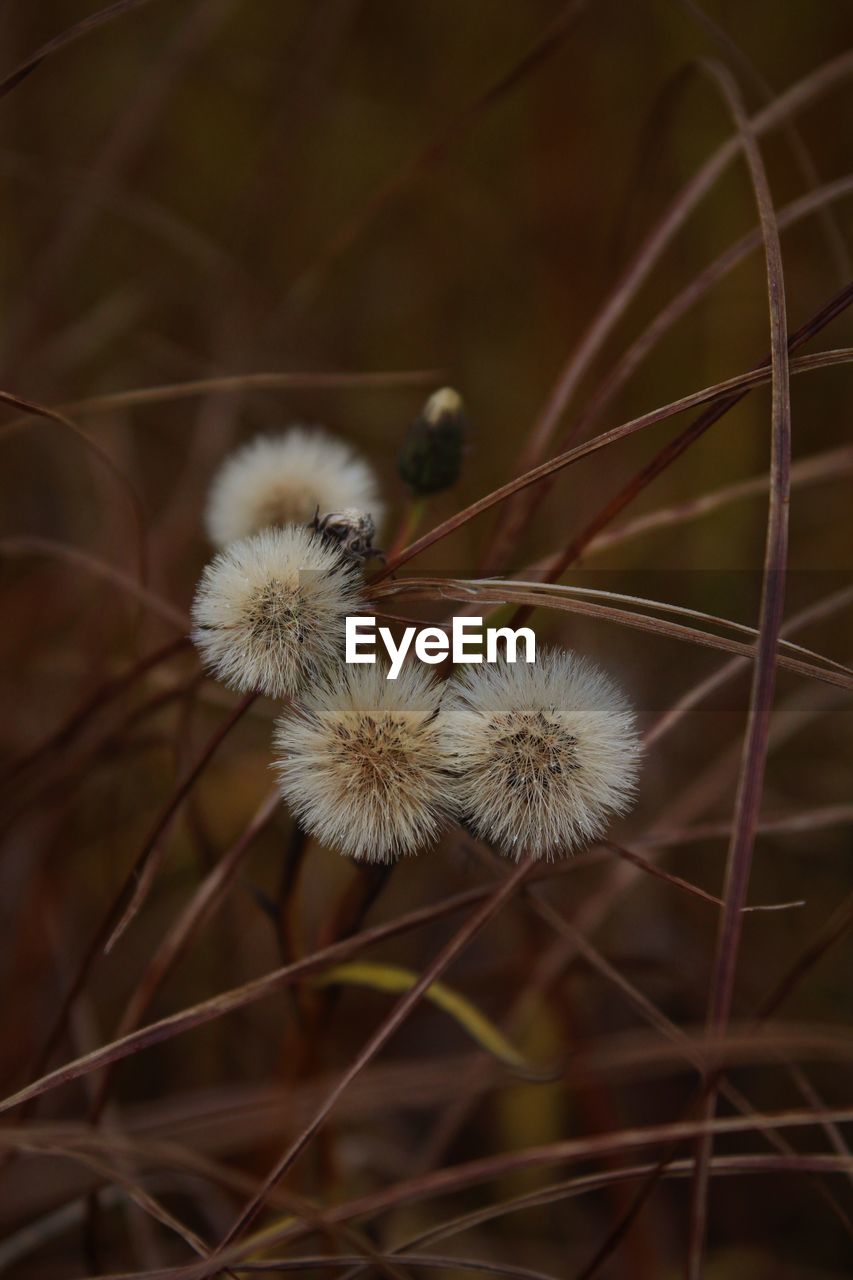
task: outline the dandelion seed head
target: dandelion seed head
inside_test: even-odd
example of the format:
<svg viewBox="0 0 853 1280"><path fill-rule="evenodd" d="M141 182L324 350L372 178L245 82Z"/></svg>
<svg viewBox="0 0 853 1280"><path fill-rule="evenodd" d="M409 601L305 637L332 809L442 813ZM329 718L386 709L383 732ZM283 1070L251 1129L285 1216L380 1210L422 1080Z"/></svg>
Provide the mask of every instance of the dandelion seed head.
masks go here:
<svg viewBox="0 0 853 1280"><path fill-rule="evenodd" d="M277 770L282 793L303 826L323 844L364 862L388 863L398 857L416 853L438 836L446 810L449 780L441 748L437 722L442 689L422 668L404 667L396 680L387 680L385 668L378 664L343 667L333 680L309 691L297 708L281 717L276 727Z"/></svg>
<svg viewBox="0 0 853 1280"><path fill-rule="evenodd" d="M296 426L281 434L257 436L227 458L212 482L206 512L206 526L210 540L217 548L268 527L309 523L318 511L321 515L354 507L370 513L377 526L382 515L377 479L370 465L347 444L319 428Z"/></svg>
<svg viewBox="0 0 853 1280"><path fill-rule="evenodd" d="M634 800L641 746L630 705L617 686L594 665L572 653L543 650L536 664L508 663L474 666L452 681L446 693L441 722L442 743L455 774L458 810L476 833L516 859L526 852L548 859L583 846L602 834L610 816L627 811Z"/></svg>
<svg viewBox="0 0 853 1280"><path fill-rule="evenodd" d="M202 574L192 608L193 638L206 668L226 685L240 692L258 691L273 697L293 696L307 681L316 678L341 660L346 616L363 607L359 592L360 575L335 550L305 527L293 525L267 530L232 543L215 556Z"/></svg>

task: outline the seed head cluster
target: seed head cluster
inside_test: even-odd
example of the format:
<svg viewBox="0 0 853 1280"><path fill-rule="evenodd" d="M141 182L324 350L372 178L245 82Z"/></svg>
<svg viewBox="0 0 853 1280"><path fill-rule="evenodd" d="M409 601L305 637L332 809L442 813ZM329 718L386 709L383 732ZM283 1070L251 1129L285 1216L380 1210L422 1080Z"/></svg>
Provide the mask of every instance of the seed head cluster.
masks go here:
<svg viewBox="0 0 853 1280"><path fill-rule="evenodd" d="M405 664L393 681L382 665L344 665L345 617L368 609L362 573L379 505L373 472L348 446L319 431L296 428L279 437L260 437L227 460L213 484L207 515L210 538L220 549L201 575L192 608L193 638L208 671L232 689L288 701L274 732L275 762L281 793L305 831L322 843L363 862L386 863L429 847L453 818L508 857L554 858L599 838L611 817L626 812L633 803L641 755L633 711L618 687L594 665L570 652L540 651L535 666L524 662L471 665L442 684L433 668Z"/></svg>

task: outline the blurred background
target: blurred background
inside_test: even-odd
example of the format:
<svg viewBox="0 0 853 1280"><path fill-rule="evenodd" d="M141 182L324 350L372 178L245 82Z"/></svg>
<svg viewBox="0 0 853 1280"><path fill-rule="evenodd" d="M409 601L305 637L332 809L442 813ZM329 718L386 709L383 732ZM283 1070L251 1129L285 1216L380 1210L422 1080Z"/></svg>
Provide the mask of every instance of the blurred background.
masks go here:
<svg viewBox="0 0 853 1280"><path fill-rule="evenodd" d="M288 422L322 423L361 447L383 475L390 508L388 545L407 506L394 463L406 429L433 388L449 383L463 394L472 427L460 484L431 500L424 529L510 479L557 380L613 287L685 183L733 131L725 101L697 60L716 57L733 71L750 112L853 46L851 6L802 0L598 0L566 5L553 0L176 0L118 7L110 22L76 27L103 7L83 0L6 0L0 9L0 75L47 47L45 59L0 99L0 388L39 406L59 407L84 433L6 405L0 435L0 578L3 600L0 742L16 773L6 792L1 884L4 1095L33 1077L68 984L169 795L236 704L179 649L122 688L114 683L177 637L207 556L201 516L210 475L235 443ZM286 1185L328 1206L440 1166L541 1143L677 1120L696 1088L690 1068L549 1086L521 1084L483 1058L443 1014L424 1006L358 1082ZM216 1163L220 1176L142 1163L142 1184L213 1241L389 1006L387 995L349 989L303 1021L283 993L127 1060L111 1081L110 1123L146 1142L166 1137ZM850 892L852 714L844 690L781 673L750 901L805 905L747 918L734 1016L749 1016ZM268 794L271 704L259 704L229 733L166 833L163 861L143 908L114 949L93 965L49 1065L111 1040L157 945ZM486 930L448 977L535 1059L547 1062L647 1024L590 960L519 904ZM543 888L548 903L679 1027L703 1023L718 911L642 872L614 890L625 864L599 849ZM106 1274L186 1261L188 1248L162 1227L147 1228L97 1169L31 1152L2 1168L0 1272L42 1278ZM598 549L568 576L756 624L767 498L759 482L735 501ZM719 895L749 686L743 675L694 710L650 752L639 809L619 827L622 843L710 823L659 854L666 870ZM849 1181L790 1174L713 1181L707 1277L843 1277L853 1254ZM796 487L791 510L789 616L851 583L850 374L840 365L793 381L794 459L820 459L817 478ZM591 434L750 368L768 353L767 288L760 244L683 316L604 408ZM283 807L265 823L223 896L153 998L145 1022L239 985L282 963L275 918L294 835ZM665 251L586 373L553 439L582 417L611 368L663 307L758 221L746 168L730 164ZM583 1274L639 1185L614 1182L602 1191L493 1220L437 1248L564 1277ZM646 728L726 657L655 635L557 613L535 616L539 636L588 651L629 687ZM682 424L656 425L562 473L501 566L512 573L563 547ZM770 393L762 387L718 423L632 504L622 521L669 508L767 472ZM777 209L849 174L853 142L853 68L761 142ZM843 193L781 232L790 327L802 325L851 279L852 200ZM690 1181L658 1186L635 1227L600 1268L602 1277L656 1277L682 1274ZM374 924L490 878L479 853L452 832L437 851L399 869L363 913ZM289 906L297 954L319 945L364 892L357 874L332 851L307 848ZM781 1061L732 1073L753 1109L850 1105L848 1069L815 1062L804 1084ZM472 1191L389 1210L364 1226L375 1246L389 1246L444 1219L563 1176L552 1171L516 1174ZM849 1026L851 951L846 936L801 980L782 1011L791 1022ZM430 549L411 570L473 576L496 526L492 512ZM451 919L385 943L376 954L421 971L455 925ZM94 1095L85 1081L49 1093L25 1122L84 1124ZM820 618L796 639L846 664L853 649L850 607ZM187 383L253 373L302 374L300 386L191 387ZM804 350L853 345L853 318L846 312ZM787 1136L801 1151L834 1151L826 1134L812 1127ZM154 608L135 590L142 522ZM721 1153L770 1150L754 1131L718 1144Z"/></svg>

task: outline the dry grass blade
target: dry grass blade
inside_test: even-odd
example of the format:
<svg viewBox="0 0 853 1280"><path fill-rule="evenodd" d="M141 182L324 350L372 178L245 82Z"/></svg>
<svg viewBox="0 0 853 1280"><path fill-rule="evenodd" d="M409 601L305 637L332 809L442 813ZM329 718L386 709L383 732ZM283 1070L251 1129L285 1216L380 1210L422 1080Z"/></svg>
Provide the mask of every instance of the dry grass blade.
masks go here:
<svg viewBox="0 0 853 1280"><path fill-rule="evenodd" d="M156 994L186 948L193 934L210 915L235 875L254 840L271 820L280 804L279 792L275 788L267 796L244 831L215 865L193 895L187 906L162 940L150 960L135 990L128 999L116 1034L117 1038L125 1037L137 1027ZM103 1074L90 1111L90 1119L97 1119L106 1103L114 1074L108 1068Z"/></svg>
<svg viewBox="0 0 853 1280"><path fill-rule="evenodd" d="M849 894L816 938L805 947L773 990L761 1003L756 1012L756 1019L759 1024L765 1021L777 1011L796 987L838 941L844 937L853 925L853 894ZM670 1165L676 1146L656 1165L638 1192L629 1210L610 1233L586 1269L586 1275L591 1276L603 1264L617 1246L626 1236L659 1179ZM699 1098L699 1104L709 1094L718 1077L712 1076ZM695 1159L691 1166L695 1178ZM824 1117L822 1122L824 1126L828 1123Z"/></svg>
<svg viewBox="0 0 853 1280"><path fill-rule="evenodd" d="M114 1183L118 1183L131 1199L139 1198L140 1207L179 1235L186 1231L185 1226L145 1192L138 1182L128 1179L116 1166L130 1162L146 1168L146 1182L154 1169L174 1170L203 1179L205 1186L202 1194L209 1194L211 1184L243 1194L255 1187L255 1179L170 1141L163 1142L141 1141L114 1129L98 1131L60 1124L0 1130L0 1144L9 1150L32 1156L54 1156L74 1162L96 1174L94 1181L99 1196L116 1201ZM391 1280L406 1280L406 1272L378 1254L363 1233L347 1224L329 1224L314 1202L291 1191L274 1193L276 1206L289 1212L290 1216L336 1243L355 1248L363 1262L375 1264L379 1273ZM23 1232L17 1239L0 1243L0 1273L12 1261L33 1250L34 1241ZM202 1257L208 1257L210 1251L205 1243L192 1233L186 1232L185 1238L192 1249ZM53 1222L50 1214L47 1222L60 1231L62 1224ZM233 1278L234 1272L228 1269L223 1273ZM73 1203L64 1207L65 1212L72 1208Z"/></svg>
<svg viewBox="0 0 853 1280"><path fill-rule="evenodd" d="M735 659L695 685L685 694L648 729L646 736L647 745L651 745L673 730L684 718L688 712L744 670L744 663L739 659ZM843 588L809 606L786 621L779 634L791 634L815 621L824 619L853 604L853 588Z"/></svg>
<svg viewBox="0 0 853 1280"><path fill-rule="evenodd" d="M261 1190L247 1203L222 1241L219 1249L224 1250L248 1228L262 1209L269 1190L275 1187L322 1126L349 1085L372 1060L405 1021L427 992L459 955L523 884L532 867L532 860L528 855L469 918L445 945L417 982L395 1006L363 1048L353 1059L312 1119L285 1151L268 1176Z"/></svg>
<svg viewBox="0 0 853 1280"><path fill-rule="evenodd" d="M189 639L183 636L169 642L140 660L127 671L108 679L70 715L64 723L44 740L14 763L7 772L7 779L11 781L21 772L37 763L44 757L67 746L96 713L127 690L138 680L188 647Z"/></svg>
<svg viewBox="0 0 853 1280"><path fill-rule="evenodd" d="M276 1192L276 1202L293 1211L295 1220L266 1229L229 1254L238 1265L259 1247L270 1247L280 1240L296 1240L314 1230L328 1231L359 1216L375 1216L397 1206L457 1191L509 1175L520 1169L545 1167L556 1163L574 1163L693 1137L705 1122L690 1120L644 1129L631 1129L612 1134L594 1135L498 1155L450 1167L422 1177L411 1178L388 1189L372 1192L319 1214L288 1193L284 1198ZM115 1134L82 1133L75 1136L50 1129L2 1130L0 1141L9 1147L30 1146L34 1152L52 1145L72 1158L91 1149L102 1150L106 1142L110 1154L125 1152L130 1156L168 1164L173 1163L217 1175L216 1167L170 1144L155 1146L125 1141ZM754 1126L769 1133L828 1121L849 1123L853 1112L838 1109L816 1114L812 1111L791 1111L769 1115L759 1114L713 1121L714 1130L721 1133L745 1133ZM813 1171L849 1170L849 1160L825 1156ZM203 1274L203 1268L191 1267L167 1274L193 1277ZM235 1174L228 1182L239 1186L240 1180Z"/></svg>
<svg viewBox="0 0 853 1280"><path fill-rule="evenodd" d="M73 1158L93 1171L107 1186L114 1185L120 1187L128 1198L153 1220L165 1227L185 1242L195 1254L205 1258L209 1256L210 1250L201 1237L173 1214L159 1201L115 1164L86 1152L76 1151ZM67 1157L69 1152L61 1148L53 1150L48 1146L39 1146L39 1152L48 1155L55 1154Z"/></svg>
<svg viewBox="0 0 853 1280"><path fill-rule="evenodd" d="M376 575L375 581L383 579L466 523L525 489L588 456L650 426L705 403L719 401L721 408L713 407L707 426L715 421L753 387L770 381L771 373L767 364L762 364L749 372L712 385L633 419L561 454L519 476L450 517L404 549ZM819 353L791 362L792 373L807 372L853 361L853 347ZM853 300L853 285L830 304L832 318ZM665 447L666 465L683 450L679 436L675 445ZM574 558L567 553L559 558L563 568ZM692 433L688 443L696 438L696 424L687 429ZM550 565L549 575L560 576ZM599 531L597 526L586 541ZM664 467L658 466L655 475Z"/></svg>
<svg viewBox="0 0 853 1280"><path fill-rule="evenodd" d="M766 249L772 376L772 433L768 517L758 644L735 808L734 827L727 858L724 897L709 997L708 1027L715 1032L725 1027L730 1016L741 934L763 786L775 684L777 648L783 622L788 538L788 510L790 494L791 432L788 341L781 246L769 186L761 155L734 79L724 67L710 62L707 68L720 89L734 119L754 187ZM707 1136L699 1142L691 1206L691 1221L687 1269L690 1280L702 1280L711 1140ZM707 1103L707 1114L714 1112L715 1094L712 1090Z"/></svg>
<svg viewBox="0 0 853 1280"><path fill-rule="evenodd" d="M486 1017L474 1003L444 983L434 982L425 992L424 998L452 1017L472 1040L504 1066L526 1078L536 1078L536 1073L521 1053L490 1019ZM373 962L352 961L329 969L314 978L312 985L321 987L344 985L363 986L383 993L402 994L410 991L419 979L416 972L399 966Z"/></svg>
<svg viewBox="0 0 853 1280"><path fill-rule="evenodd" d="M400 1180L393 1186L357 1197L327 1210L326 1221L332 1223L386 1213L393 1208L437 1197L452 1195L479 1185L531 1169L600 1159L609 1155L621 1155L645 1148L693 1139L706 1132L722 1135L747 1133L757 1128L770 1131L814 1127L825 1117L844 1124L853 1121L853 1110L838 1108L817 1116L811 1109L733 1117L685 1120L603 1134L595 1134L497 1154L440 1169L408 1179ZM279 1242L294 1241L306 1235L306 1227L297 1223L280 1226L276 1231L264 1231L232 1247L218 1259L221 1264L237 1265L259 1244L270 1248ZM187 1280L199 1280L206 1275L205 1263L189 1265L180 1275ZM684 1051L654 1041L654 1055L676 1057ZM601 1066L602 1058L596 1057L596 1070Z"/></svg>
<svg viewBox="0 0 853 1280"><path fill-rule="evenodd" d="M632 850L608 840L603 843L619 857L636 866L646 873L678 889L719 907L724 905L723 900L705 891L681 877L668 872L654 863L647 860ZM800 899L796 902L764 904L742 907L743 912L778 910L805 905Z"/></svg>
<svg viewBox="0 0 853 1280"><path fill-rule="evenodd" d="M759 1019L765 1019L775 1012L801 979L839 938L843 936L853 923L853 894L837 912L818 938L807 947L772 994L763 1002L758 1014ZM660 1177L667 1176L670 1170L677 1168L682 1176L694 1176L696 1163L691 1160L675 1162L670 1155L654 1165L646 1166L643 1174L645 1182L633 1209L624 1223L617 1228L618 1239L622 1239L651 1189ZM612 966L607 966L607 976L618 982L621 989L634 991L621 977L612 970ZM605 1244L587 1269L591 1275L599 1261L604 1261L608 1252ZM416 1245L435 1238L443 1238L443 1233L434 1237L432 1231L410 1243ZM584 952L588 960L600 963L594 949L587 945ZM845 1156L836 1166L841 1173L850 1169L849 1158ZM823 1113L814 1117L823 1126L835 1123ZM795 1155L781 1160L780 1167L790 1167L789 1161L800 1159ZM761 1160L775 1161L777 1157L755 1157L761 1167ZM755 1125L767 1135L770 1131L757 1120ZM575 944L584 937L573 929ZM671 1146L674 1151L680 1143L676 1139ZM822 1157L822 1160L833 1161L835 1157ZM583 1187L585 1180L580 1178L579 1182ZM813 1173L822 1171L815 1166ZM560 927L569 927L563 921ZM722 1159L712 1156L712 1161ZM683 1035L678 1037L684 1043ZM694 1054L692 1061L698 1061ZM470 1215L478 1219L480 1215ZM620 1176L612 1173L608 1176Z"/></svg>
<svg viewBox="0 0 853 1280"><path fill-rule="evenodd" d="M644 1019L670 1040L685 1044L689 1060L697 1064L697 1060L690 1055L690 1042L684 1037L680 1027L673 1023L641 992L612 965L599 952L570 922L566 920L534 889L528 887L523 897L544 921L569 941L599 975L621 992ZM428 1231L397 1247L401 1251L439 1239L502 1214L499 1208L496 1213L486 1208ZM720 1087L744 1115L752 1114L752 1109L743 1097L724 1081ZM780 1135L770 1130L765 1136L788 1157L794 1154ZM538 1193L532 1193L509 1203L519 1207L538 1202ZM577 1183L586 1188L585 1179L577 1179L561 1185L561 1189L574 1188ZM363 1272L359 1268L347 1274L344 1280L353 1280ZM820 1185L819 1189L835 1207L834 1197ZM693 891L695 887L673 878L674 882ZM654 1173L655 1166L646 1166L644 1172ZM619 853L625 852L610 844L610 848ZM550 1196L546 1192L543 1203L549 1203ZM649 867L643 860L639 860L645 869ZM686 1161L685 1167L692 1168Z"/></svg>
<svg viewBox="0 0 853 1280"><path fill-rule="evenodd" d="M194 1253L203 1258L210 1257L210 1249L201 1238L144 1189L124 1176L109 1162L98 1158L81 1149L57 1148L55 1152L46 1144L39 1144L34 1148L38 1154L48 1156L55 1154L71 1159L100 1175L104 1185L98 1192L99 1196L117 1186L123 1190L128 1200L135 1204L153 1220L184 1240ZM376 1273L390 1280L408 1280L408 1273L390 1257L386 1257L376 1252L368 1240L356 1229L345 1223L328 1228L313 1204L302 1197L291 1195L287 1197L289 1205L304 1223L316 1224L317 1230L327 1234L334 1240L359 1251L354 1256L365 1264L376 1268ZM237 1280L236 1272L227 1267L222 1274L232 1280ZM254 1269L253 1263L249 1263L240 1270ZM4 1270L0 1250L0 1271Z"/></svg>
<svg viewBox="0 0 853 1280"><path fill-rule="evenodd" d="M592 539L585 551L585 559L655 531L676 526L700 518L746 498L766 494L768 487L768 476L764 473L711 491L673 505L644 514ZM791 489L831 482L853 472L853 446L843 447L801 459L792 464L790 476ZM548 561L543 561L532 568L546 570Z"/></svg>
<svg viewBox="0 0 853 1280"><path fill-rule="evenodd" d="M804 975L812 969L823 957L853 926L853 893L850 893L833 914L821 932L803 951L777 985L759 1006L758 1017L764 1019L769 1017L782 1006Z"/></svg>
<svg viewBox="0 0 853 1280"><path fill-rule="evenodd" d="M112 946L130 922L142 904L158 864L156 855L158 847L179 808L189 794L211 759L230 731L252 704L256 695L248 695L236 707L220 728L213 734L160 813L143 847L124 879L94 934L64 996L61 1006L37 1063L36 1070L42 1071L64 1034L71 1011L100 956Z"/></svg>
<svg viewBox="0 0 853 1280"><path fill-rule="evenodd" d="M47 538L26 535L0 539L0 557L43 556L65 562L84 572L107 581L140 602L148 609L185 634L189 632L190 624L188 615L116 567L87 552Z"/></svg>
<svg viewBox="0 0 853 1280"><path fill-rule="evenodd" d="M740 139L732 138L721 146L685 186L641 247L563 368L544 408L526 442L518 463L518 470L529 470L542 457L582 378L668 246L694 210L740 151ZM759 137L795 113L853 71L853 53L845 52L791 87L748 122L755 137ZM489 560L483 567L487 573L502 565L504 552L516 534L508 511Z"/></svg>
<svg viewBox="0 0 853 1280"><path fill-rule="evenodd" d="M717 419L718 411L712 408L704 413L674 442L659 453L652 462L621 490L611 502L572 543L550 568L556 574L575 559L596 534L620 512L638 493L711 425ZM609 1235L583 1273L585 1279L594 1275L624 1237L640 1210L653 1184L652 1180L640 1194L629 1212ZM853 297L853 290L848 286L811 321L804 325L788 340L787 349L793 351L848 305ZM691 1242L691 1266L701 1266L702 1209L694 1215ZM704 1189L697 1189L696 1202L704 1204ZM771 238L775 238L775 251L778 258L778 234L774 236L771 228ZM703 1141L702 1147L707 1157L709 1144ZM739 928L741 914L738 910L736 924ZM778 441L774 439L774 451L778 451ZM707 1093L710 1097L713 1089L709 1086ZM689 700L684 698L682 711ZM789 451L786 464L790 467ZM711 686L713 678L704 685ZM772 205L769 211L772 224Z"/></svg>
<svg viewBox="0 0 853 1280"><path fill-rule="evenodd" d="M772 104L776 96L772 86L738 43L694 0L678 0L698 25L704 28L721 50L725 58L757 92L764 101ZM783 123L783 131L792 157L807 187L816 188L819 183L817 167L801 131L792 120ZM850 258L846 241L837 220L828 209L823 209L822 216L823 231L829 253L839 279L846 280L850 274Z"/></svg>
<svg viewBox="0 0 853 1280"><path fill-rule="evenodd" d="M402 1258L408 1258L408 1249L423 1247L518 1212L559 1202L603 1189L617 1181L633 1181L647 1176L655 1170L655 1165L646 1163L571 1178L485 1207L446 1221L399 1246ZM719 1156L713 1157L712 1168L715 1176L752 1176L769 1173L847 1174L851 1163L846 1156L794 1152L790 1154ZM683 1178L692 1175L693 1167L691 1160L679 1160L668 1165L664 1177Z"/></svg>
<svg viewBox="0 0 853 1280"><path fill-rule="evenodd" d="M541 593L545 601L556 598L568 599L589 597L594 600L604 600L641 607L645 610L686 617L747 636L753 641L758 633L756 628L725 618L702 611L662 601L601 589L574 585L543 583L518 579L505 580L495 579L472 579L471 585L488 589L492 587L523 590L535 594ZM847 676L853 675L852 671L845 665L798 644L780 639L780 652L793 656L798 654L817 661Z"/></svg>
<svg viewBox="0 0 853 1280"><path fill-rule="evenodd" d="M798 1064L791 1064L788 1068L788 1073L802 1100L817 1112L824 1112L827 1108L827 1102L803 1069ZM828 1120L822 1126L830 1147L840 1156L848 1160L850 1169L849 1180L853 1185L853 1155L840 1127ZM850 1233L853 1237L853 1223L848 1219Z"/></svg>
<svg viewBox="0 0 853 1280"><path fill-rule="evenodd" d="M507 1280L560 1280L552 1273L486 1259L432 1254L422 1255L410 1253L402 1260L409 1266L419 1270L431 1271L435 1270L467 1272L503 1277ZM318 1255L314 1257L290 1259L274 1259L262 1265L247 1267L247 1271L268 1269L272 1272L290 1272L304 1267L308 1269L325 1267L332 1263L339 1262L344 1265L350 1265L359 1261L355 1256L336 1257ZM381 1256L384 1261L391 1259L393 1255L386 1254Z"/></svg>
<svg viewBox="0 0 853 1280"><path fill-rule="evenodd" d="M0 1244L0 1274L8 1273L13 1265L22 1263L39 1248L82 1223L86 1209L84 1200L80 1198L62 1205L35 1222L27 1224L6 1236ZM109 1208L123 1203L125 1197L117 1186L103 1189L101 1194L102 1202Z"/></svg>
<svg viewBox="0 0 853 1280"><path fill-rule="evenodd" d="M572 441L585 437L600 419L606 409L668 332L717 284L762 244L761 229L757 228L740 239L704 269L659 312L622 354L597 389L592 394L571 426L559 439L560 450L568 447ZM779 212L777 219L780 228L794 225L807 216L825 210L835 201L853 193L853 176L846 176L794 201ZM527 503L514 516L512 527L513 534L520 531L535 512L536 504L551 485L543 481L535 491L527 494ZM493 569L503 562L503 551L497 557L491 551L485 562L487 569ZM509 532L500 537L508 542Z"/></svg>
<svg viewBox="0 0 853 1280"><path fill-rule="evenodd" d="M709 407L675 438L658 451L650 461L633 477L623 487L572 540L564 551L553 558L545 570L551 580L558 578L568 566L576 562L594 538L622 512L640 493L672 464L711 427L742 399L747 392L742 390ZM788 353L796 351L853 304L853 283L840 291L819 312L789 336ZM767 370L771 364L769 356L757 367ZM800 363L795 360L790 363L790 372L797 372Z"/></svg>
<svg viewBox="0 0 853 1280"><path fill-rule="evenodd" d="M598 975L620 992L632 1009L672 1043L684 1045L688 1061L701 1070L701 1061L692 1056L689 1038L685 1037L681 1027L672 1021L641 991L599 952L571 923L567 921L545 900L536 888L526 890L525 898L533 903L539 916L561 935L566 938ZM754 1108L737 1088L724 1078L720 1082L720 1091L737 1111L746 1116L754 1115ZM853 1228L832 1193L820 1181L814 1179L818 1192L853 1234ZM763 1133L769 1144L786 1155L793 1155L793 1150L780 1133L770 1130ZM828 1125L835 1140L834 1144L843 1156L850 1156L843 1146L843 1140L836 1126ZM695 887L673 877L673 882L694 892ZM807 1097L807 1101L818 1110L825 1110L825 1103L816 1104L813 1098ZM640 865L654 873L658 870L640 860ZM627 853L610 843L609 848L620 854ZM802 1077L803 1083L807 1085L807 1077L796 1067ZM632 861L637 855L628 854Z"/></svg>
<svg viewBox="0 0 853 1280"><path fill-rule="evenodd" d="M408 1267L426 1271L452 1269L459 1272L468 1272L498 1276L508 1280L561 1280L550 1273L510 1264L461 1257L409 1254L403 1259ZM313 1270L322 1270L335 1265L349 1266L363 1262L362 1256L342 1253L330 1255L307 1255L290 1259L273 1259L260 1262L243 1262L238 1271L248 1275L261 1272L272 1274L299 1271L309 1273ZM127 1272L98 1277L97 1280L186 1280L197 1275L196 1271L184 1267L166 1270ZM373 1264L385 1266L395 1261L394 1256L376 1253ZM86 1280L96 1280L95 1276Z"/></svg>
<svg viewBox="0 0 853 1280"><path fill-rule="evenodd" d="M32 1082L14 1094L0 1101L0 1113L13 1109L53 1089L125 1058L143 1049L168 1040L262 999L302 978L317 972L330 963L346 959L371 945L455 913L482 900L489 891L473 889L396 918L386 924L368 929L252 981L153 1023L72 1061Z"/></svg>
<svg viewBox="0 0 853 1280"><path fill-rule="evenodd" d="M853 823L853 805L833 805L787 814L763 816L757 828L760 834L778 834L814 831L829 827ZM721 837L731 838L731 822L702 823L676 830L665 829L650 835L643 840L644 847L663 848L668 846Z"/></svg>
<svg viewBox="0 0 853 1280"><path fill-rule="evenodd" d="M104 25L132 11L150 4L153 0L115 0L117 1L79 21L43 45L29 58L0 81L0 99L12 91L47 59Z"/></svg>
<svg viewBox="0 0 853 1280"><path fill-rule="evenodd" d="M212 271L227 272L235 281L241 277L239 264L200 228L181 218L173 211L152 199L147 199L137 192L131 196L101 173L88 198L99 208L109 210L170 248L202 275ZM91 171L84 168L57 167L48 172L27 153L4 151L0 156L0 173L55 197L67 198L76 194L84 180L92 178ZM136 294L117 294L114 314L122 315L120 300L124 297L127 310L124 314L132 314ZM112 308L108 306L106 312L108 319Z"/></svg>
<svg viewBox="0 0 853 1280"><path fill-rule="evenodd" d="M543 607L575 613L626 626L660 636L748 657L754 657L756 646L705 630L701 630L632 610L619 609L569 594L563 596L538 590L516 589L512 580L492 584L443 579L422 578L396 581L381 585L373 591L374 598L405 594L426 599L439 599L496 605L515 604L530 609ZM793 672L848 690L853 689L853 670L834 663L825 668L779 652L777 665Z"/></svg>
<svg viewBox="0 0 853 1280"><path fill-rule="evenodd" d="M116 900L116 905L130 893L130 897L119 918L112 927L103 948L105 953L109 953L119 940L143 906L164 857L164 838L178 810L226 737L255 700L256 694L249 694L238 703L231 715L210 739L180 783L157 819Z"/></svg>
<svg viewBox="0 0 853 1280"><path fill-rule="evenodd" d="M618 359L598 389L589 397L568 436L572 438L583 437L600 418L604 411L666 334L716 285L763 244L760 227L744 236L707 266L656 315ZM834 202L853 193L853 175L847 175L793 201L778 212L777 219L780 230L795 225L804 218L825 209ZM565 434L561 442L567 443Z"/></svg>
<svg viewBox="0 0 853 1280"><path fill-rule="evenodd" d="M8 455L0 567L7 598L0 750L13 764L0 788L0 964L13 1034L0 1043L0 1274L123 1280L207 1280L278 1274L388 1280L491 1274L508 1280L705 1279L746 1257L757 1270L842 1273L853 1238L853 1032L840 982L853 930L845 851L853 834L853 797L844 790L853 744L853 596L845 522L853 459L844 395L853 371L852 229L853 54L840 16L818 5L784 17L752 66L756 24L730 4L724 22L707 0L609 8L581 0L510 6L485 25L463 7L415 0L382 19L360 0L248 7L239 0L61 0L64 17L8 5L0 94L11 131L0 148L10 259L0 378L0 443ZM246 698L198 664L188 604L217 585L223 676L291 643L305 660L289 698ZM296 583L285 551L310 524L332 576ZM554 659L542 678L501 661L507 632L532 616L515 647ZM422 691L397 714L385 662ZM495 824L515 827L499 850L477 838L491 797ZM352 633L351 611L370 615L377 646ZM260 442L278 439L296 460L278 467ZM696 59L712 38L730 67Z"/></svg>
<svg viewBox="0 0 853 1280"><path fill-rule="evenodd" d="M394 389L433 385L441 376L442 370L402 370L386 372L262 372L227 375L108 393L66 403L55 409L31 410L64 421L60 415L65 413L84 414L110 413L116 410L173 402L216 394L229 395L252 391L344 389ZM19 417L0 427L0 438L16 431L27 424L28 417ZM10 398L8 402L23 408L23 402Z"/></svg>
<svg viewBox="0 0 853 1280"><path fill-rule="evenodd" d="M144 586L147 576L146 516L142 501L129 477L121 470L106 451L86 434L80 427L63 413L39 405L14 395L0 391L0 402L22 410L25 415L24 422L31 422L33 418L40 418L59 424L88 449L109 472L121 488L129 503L133 517L137 544L137 559L140 584Z"/></svg>
<svg viewBox="0 0 853 1280"><path fill-rule="evenodd" d="M528 50L504 73L461 109L421 151L405 163L373 193L362 209L343 226L324 247L311 264L300 272L289 288L273 324L279 323L287 316L296 301L315 291L326 274L364 232L412 182L435 167L466 132L494 106L558 52L568 35L576 18L588 4L588 0L567 0Z"/></svg>

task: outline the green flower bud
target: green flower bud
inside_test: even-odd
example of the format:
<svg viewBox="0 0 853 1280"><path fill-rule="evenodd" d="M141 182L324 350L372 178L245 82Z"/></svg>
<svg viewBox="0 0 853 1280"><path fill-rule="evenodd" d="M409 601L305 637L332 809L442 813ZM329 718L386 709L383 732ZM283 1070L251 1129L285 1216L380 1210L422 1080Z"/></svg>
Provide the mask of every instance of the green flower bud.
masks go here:
<svg viewBox="0 0 853 1280"><path fill-rule="evenodd" d="M453 388L446 387L437 391L429 398L420 414L410 426L398 459L398 472L417 498L439 493L457 482L461 466L467 422L461 397Z"/></svg>

